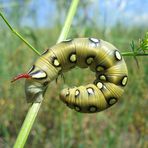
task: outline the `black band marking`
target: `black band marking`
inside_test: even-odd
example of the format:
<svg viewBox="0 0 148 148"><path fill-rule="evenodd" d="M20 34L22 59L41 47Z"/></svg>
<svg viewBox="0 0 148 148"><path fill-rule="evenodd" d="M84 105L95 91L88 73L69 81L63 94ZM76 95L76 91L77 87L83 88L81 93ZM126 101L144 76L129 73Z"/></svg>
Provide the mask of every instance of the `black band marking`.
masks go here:
<svg viewBox="0 0 148 148"><path fill-rule="evenodd" d="M33 65L28 72L28 74L32 72L35 68L35 65Z"/></svg>
<svg viewBox="0 0 148 148"><path fill-rule="evenodd" d="M41 55L45 55L49 50L50 49L47 49L44 51L43 52Z"/></svg>

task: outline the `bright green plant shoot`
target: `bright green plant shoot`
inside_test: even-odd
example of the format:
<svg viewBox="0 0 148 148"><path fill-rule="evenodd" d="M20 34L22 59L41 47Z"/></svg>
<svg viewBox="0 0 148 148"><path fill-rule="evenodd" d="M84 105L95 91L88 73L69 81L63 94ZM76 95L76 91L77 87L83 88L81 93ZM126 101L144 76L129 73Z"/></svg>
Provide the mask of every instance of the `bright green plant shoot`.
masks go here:
<svg viewBox="0 0 148 148"><path fill-rule="evenodd" d="M6 24L13 33L17 36L24 42L25 42L27 46L31 48L31 50L33 50L36 54L40 55L40 54L29 42L22 37L22 35L21 35L14 29L12 27L7 20L0 11L0 15L5 22Z"/></svg>

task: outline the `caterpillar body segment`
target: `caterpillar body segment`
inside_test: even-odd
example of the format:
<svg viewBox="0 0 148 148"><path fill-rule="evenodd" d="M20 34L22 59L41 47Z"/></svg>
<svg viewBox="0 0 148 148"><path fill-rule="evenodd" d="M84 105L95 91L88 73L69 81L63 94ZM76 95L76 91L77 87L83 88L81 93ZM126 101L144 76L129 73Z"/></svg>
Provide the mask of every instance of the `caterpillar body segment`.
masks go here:
<svg viewBox="0 0 148 148"><path fill-rule="evenodd" d="M111 44L105 41L99 39L91 38L78 38L72 39L67 40L55 45L49 49L44 52L41 56L34 64L32 68L27 74L32 77L26 80L26 95L28 99L33 97L37 94L41 94L45 93L48 84L53 80L58 77L58 75L71 69L77 66L81 68L85 68L89 67L92 71L96 73L96 77L95 81L91 84L79 86L80 87L69 88L62 90L60 95L60 99L69 107L79 112L88 113L92 113L101 111L115 104L122 95L124 91L123 88L127 84L128 74L126 65L124 60L117 48Z"/></svg>
<svg viewBox="0 0 148 148"><path fill-rule="evenodd" d="M76 111L86 113L91 113L100 111L106 109L108 105L102 92L98 89L96 85L92 84L87 84L89 85L77 87L69 89L65 89L61 92L60 97L63 102L69 107L76 110Z"/></svg>

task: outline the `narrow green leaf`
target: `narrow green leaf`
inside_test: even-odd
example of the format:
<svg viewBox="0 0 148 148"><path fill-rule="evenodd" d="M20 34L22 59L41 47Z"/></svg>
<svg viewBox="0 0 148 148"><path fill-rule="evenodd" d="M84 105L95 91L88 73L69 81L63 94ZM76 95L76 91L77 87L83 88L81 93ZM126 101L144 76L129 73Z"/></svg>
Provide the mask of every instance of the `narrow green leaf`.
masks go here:
<svg viewBox="0 0 148 148"><path fill-rule="evenodd" d="M39 110L41 105L41 103L33 103L29 110L25 119L22 126L17 139L15 143L14 148L23 148L25 144L29 134L32 126Z"/></svg>
<svg viewBox="0 0 148 148"><path fill-rule="evenodd" d="M68 12L67 18L65 22L64 26L58 39L57 43L61 42L61 41L66 39L69 31L70 29L71 24L76 11L79 1L80 0L73 0L71 4L71 6Z"/></svg>
<svg viewBox="0 0 148 148"><path fill-rule="evenodd" d="M29 42L25 39L23 39L25 38L21 36L23 35L21 35L14 29L13 28L9 23L8 21L0 11L0 15L10 30L18 37L24 42L25 42L26 45L37 54L40 55L41 55Z"/></svg>

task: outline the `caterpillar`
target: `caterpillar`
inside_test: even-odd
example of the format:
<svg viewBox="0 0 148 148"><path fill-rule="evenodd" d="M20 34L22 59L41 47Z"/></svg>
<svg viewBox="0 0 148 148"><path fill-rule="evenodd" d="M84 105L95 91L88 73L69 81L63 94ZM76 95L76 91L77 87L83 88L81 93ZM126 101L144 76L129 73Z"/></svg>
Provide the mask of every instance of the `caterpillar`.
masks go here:
<svg viewBox="0 0 148 148"><path fill-rule="evenodd" d="M96 78L93 83L76 87L63 89L60 94L60 100L66 104L69 108L74 109L79 112L86 113L92 113L99 112L108 108L117 102L122 95L124 91L124 87L127 83L128 78L128 74L127 67L123 58L121 54L117 48L108 42L101 39L91 38L75 38L73 39L68 39L57 44L46 50L42 54L36 61L33 65L29 72L25 74L21 74L14 78L13 81L17 80L21 78L26 78L25 85L25 90L27 102L32 102L39 95L44 95L48 85L51 81L55 79L61 74L77 66L81 68L85 68L89 67L91 71L96 72ZM38 102L41 100L37 100Z"/></svg>

